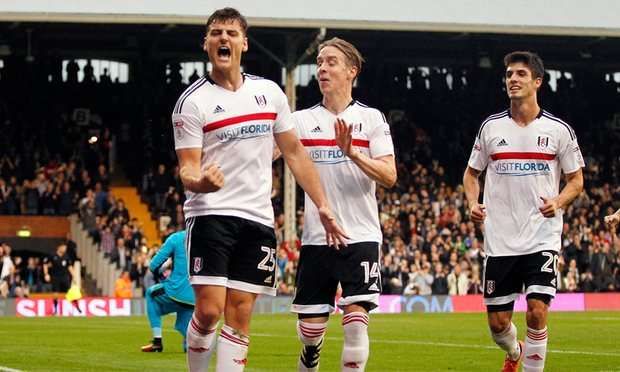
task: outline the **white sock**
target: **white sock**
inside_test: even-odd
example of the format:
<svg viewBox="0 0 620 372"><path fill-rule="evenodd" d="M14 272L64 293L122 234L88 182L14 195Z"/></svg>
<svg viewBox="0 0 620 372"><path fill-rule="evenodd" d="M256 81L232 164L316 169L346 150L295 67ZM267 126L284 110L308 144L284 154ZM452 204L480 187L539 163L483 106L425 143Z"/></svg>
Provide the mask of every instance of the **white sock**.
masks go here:
<svg viewBox="0 0 620 372"><path fill-rule="evenodd" d="M319 360L323 339L327 326L327 322L319 323L311 323L298 320L297 323L297 333L303 347L298 363L298 372L315 372L319 370Z"/></svg>
<svg viewBox="0 0 620 372"><path fill-rule="evenodd" d="M152 330L153 338L162 338L162 331L161 327L153 327Z"/></svg>
<svg viewBox="0 0 620 372"><path fill-rule="evenodd" d="M519 344L517 338L517 329L515 325L511 322L509 327L501 333L495 333L491 332L492 337L496 344L501 348L506 351L510 359L515 360L519 359L520 353L520 349Z"/></svg>
<svg viewBox="0 0 620 372"><path fill-rule="evenodd" d="M357 372L364 371L369 354L368 321L368 314L361 312L354 312L344 315L342 323L344 332L344 342L341 361L341 372Z"/></svg>
<svg viewBox="0 0 620 372"><path fill-rule="evenodd" d="M225 324L220 331L220 336L218 337L217 352L217 357L216 372L242 372L247 364L247 357L249 342L249 337L240 333L240 332Z"/></svg>
<svg viewBox="0 0 620 372"><path fill-rule="evenodd" d="M186 335L187 344L188 348L187 353L188 370L191 372L206 372L215 346L217 323L213 328L209 329L201 325L194 315L189 323Z"/></svg>
<svg viewBox="0 0 620 372"><path fill-rule="evenodd" d="M528 327L527 334L525 341L523 364L523 372L543 372L547 346L547 327L540 330L536 330Z"/></svg>

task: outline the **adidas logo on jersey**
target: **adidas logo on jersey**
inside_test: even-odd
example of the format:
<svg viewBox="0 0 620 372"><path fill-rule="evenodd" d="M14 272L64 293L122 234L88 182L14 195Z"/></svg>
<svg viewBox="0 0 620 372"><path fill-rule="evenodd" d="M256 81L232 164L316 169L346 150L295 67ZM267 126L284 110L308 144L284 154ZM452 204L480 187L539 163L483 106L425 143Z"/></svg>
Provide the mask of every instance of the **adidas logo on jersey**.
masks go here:
<svg viewBox="0 0 620 372"><path fill-rule="evenodd" d="M368 290L370 291L374 291L378 292L380 291L376 283L374 283L370 286L369 286Z"/></svg>
<svg viewBox="0 0 620 372"><path fill-rule="evenodd" d="M311 130L311 133L320 133L322 132L322 128L321 130L320 126L317 125L314 129Z"/></svg>
<svg viewBox="0 0 620 372"><path fill-rule="evenodd" d="M499 146L508 146L508 144L505 139L503 139L496 145Z"/></svg>
<svg viewBox="0 0 620 372"><path fill-rule="evenodd" d="M214 110L213 113L215 114L225 112L225 111L221 106L217 105Z"/></svg>

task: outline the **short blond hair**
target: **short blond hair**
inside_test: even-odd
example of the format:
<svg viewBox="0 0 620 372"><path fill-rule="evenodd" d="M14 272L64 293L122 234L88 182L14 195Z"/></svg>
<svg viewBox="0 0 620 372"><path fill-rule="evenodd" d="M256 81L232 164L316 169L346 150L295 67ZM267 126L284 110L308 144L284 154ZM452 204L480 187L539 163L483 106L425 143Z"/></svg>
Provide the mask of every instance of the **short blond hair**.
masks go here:
<svg viewBox="0 0 620 372"><path fill-rule="evenodd" d="M335 37L320 44L318 48L319 52L326 47L333 47L337 49L343 53L346 57L346 61L349 65L357 68L357 77L361 72L362 68L362 64L366 61L356 47L352 44L344 40L337 37Z"/></svg>

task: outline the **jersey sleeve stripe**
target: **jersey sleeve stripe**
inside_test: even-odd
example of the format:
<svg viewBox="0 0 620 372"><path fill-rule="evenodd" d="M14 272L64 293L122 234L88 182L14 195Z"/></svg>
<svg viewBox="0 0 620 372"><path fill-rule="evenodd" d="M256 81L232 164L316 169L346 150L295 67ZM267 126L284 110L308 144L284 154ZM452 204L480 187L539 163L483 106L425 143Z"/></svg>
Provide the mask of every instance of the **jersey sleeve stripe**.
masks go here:
<svg viewBox="0 0 620 372"><path fill-rule="evenodd" d="M479 130L477 134L477 137L480 138L482 132L486 124L491 121L497 119L504 117L508 115L508 110L503 111L503 112L491 115L485 119L481 125Z"/></svg>
<svg viewBox="0 0 620 372"><path fill-rule="evenodd" d="M195 82L183 92L176 104L174 109L174 113L180 113L185 100L188 97L199 88L207 82L207 79L203 78L201 78Z"/></svg>
<svg viewBox="0 0 620 372"><path fill-rule="evenodd" d="M573 141L576 137L575 133L571 126L565 122L549 113L547 111L543 111L543 116L553 121L563 125L569 132L569 134L571 138Z"/></svg>
<svg viewBox="0 0 620 372"><path fill-rule="evenodd" d="M330 139L300 139L301 143L306 147L321 146L337 146L336 140ZM352 142L353 146L364 147L368 148L370 142L367 140L357 139L353 139Z"/></svg>
<svg viewBox="0 0 620 372"><path fill-rule="evenodd" d="M552 160L556 158L556 154L543 153L531 152L504 152L502 153L496 153L491 155L492 160Z"/></svg>
<svg viewBox="0 0 620 372"><path fill-rule="evenodd" d="M208 124L203 127L203 131L204 133L224 127L231 125L238 124L244 122L258 120L275 120L277 116L277 113L267 112L262 112L260 113L256 113L238 116L225 119Z"/></svg>

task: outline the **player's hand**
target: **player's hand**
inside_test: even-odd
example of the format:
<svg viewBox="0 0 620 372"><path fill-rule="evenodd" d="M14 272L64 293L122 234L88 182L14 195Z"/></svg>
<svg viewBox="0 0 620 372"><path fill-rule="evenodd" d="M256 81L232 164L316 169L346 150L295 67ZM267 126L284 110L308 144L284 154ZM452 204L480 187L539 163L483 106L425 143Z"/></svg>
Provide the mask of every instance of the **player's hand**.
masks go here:
<svg viewBox="0 0 620 372"><path fill-rule="evenodd" d="M341 118L337 118L334 124L335 132L335 137L336 143L346 156L350 157L353 152L352 140L352 136L353 126L349 125Z"/></svg>
<svg viewBox="0 0 620 372"><path fill-rule="evenodd" d="M338 224L334 216L328 207L322 207L318 210L319 212L320 220L326 232L326 240L328 245L333 246L338 250L340 245L346 246L346 239L350 239L349 238Z"/></svg>
<svg viewBox="0 0 620 372"><path fill-rule="evenodd" d="M51 278L49 274L45 274L44 277L44 281L46 282L50 282L51 280Z"/></svg>
<svg viewBox="0 0 620 372"><path fill-rule="evenodd" d="M547 218L551 218L556 216L556 211L560 210L559 204L557 198L546 198L541 196L540 199L542 200L544 204L539 209L543 216Z"/></svg>
<svg viewBox="0 0 620 372"><path fill-rule="evenodd" d="M604 217L604 221L609 230L615 230L617 226L620 222L620 214L616 213Z"/></svg>
<svg viewBox="0 0 620 372"><path fill-rule="evenodd" d="M220 169L218 165L212 163L205 166L200 178L198 192L207 193L216 192L224 186L224 176Z"/></svg>
<svg viewBox="0 0 620 372"><path fill-rule="evenodd" d="M475 223L482 223L484 220L486 216L486 209L484 205L477 203L476 203L471 206L469 211L470 217L471 220Z"/></svg>

